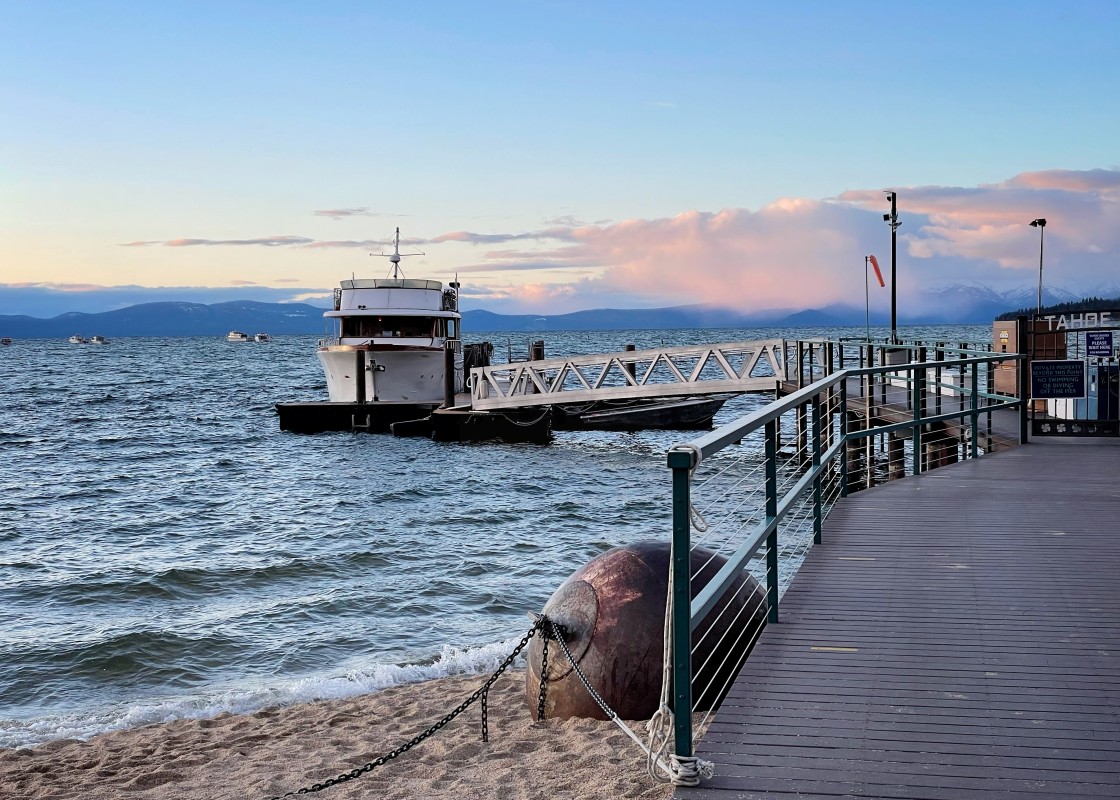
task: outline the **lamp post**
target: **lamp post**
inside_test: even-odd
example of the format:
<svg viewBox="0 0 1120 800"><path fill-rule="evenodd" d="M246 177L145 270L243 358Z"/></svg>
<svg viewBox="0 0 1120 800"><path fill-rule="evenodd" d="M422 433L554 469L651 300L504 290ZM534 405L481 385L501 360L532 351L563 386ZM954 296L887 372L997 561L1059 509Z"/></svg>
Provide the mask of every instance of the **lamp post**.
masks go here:
<svg viewBox="0 0 1120 800"><path fill-rule="evenodd" d="M895 192L885 190L891 205L891 213L883 215L883 220L889 223L891 230L891 344L898 344L897 329L897 291L896 268L896 232L901 223L898 221L897 206L897 196Z"/></svg>
<svg viewBox="0 0 1120 800"><path fill-rule="evenodd" d="M1037 218L1029 223L1030 226L1039 228L1040 234L1040 245L1039 276L1037 302L1036 316L1040 314L1041 310L1042 290L1043 257L1044 235L1044 230L1047 221L1043 218Z"/></svg>

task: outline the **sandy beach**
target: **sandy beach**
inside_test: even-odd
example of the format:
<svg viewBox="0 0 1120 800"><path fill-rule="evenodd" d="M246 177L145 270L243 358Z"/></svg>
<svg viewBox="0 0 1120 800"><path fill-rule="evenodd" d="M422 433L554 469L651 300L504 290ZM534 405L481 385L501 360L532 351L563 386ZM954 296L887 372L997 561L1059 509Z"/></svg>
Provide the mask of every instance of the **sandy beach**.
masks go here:
<svg viewBox="0 0 1120 800"><path fill-rule="evenodd" d="M87 741L61 740L26 749L0 750L0 797L16 800L139 798L253 799L282 795L359 768L421 733L469 697L488 676L459 676L400 686L345 700L323 701L241 715L227 714L204 720L185 720L99 735ZM353 780L325 789L314 796L333 799L454 797L458 800L493 798L625 798L664 800L672 795L671 787L653 781L646 773L644 752L612 723L584 718L533 723L524 699L524 671L511 671L494 683L489 700L489 742L481 742L479 702L413 749ZM644 740L642 723L632 724Z"/></svg>

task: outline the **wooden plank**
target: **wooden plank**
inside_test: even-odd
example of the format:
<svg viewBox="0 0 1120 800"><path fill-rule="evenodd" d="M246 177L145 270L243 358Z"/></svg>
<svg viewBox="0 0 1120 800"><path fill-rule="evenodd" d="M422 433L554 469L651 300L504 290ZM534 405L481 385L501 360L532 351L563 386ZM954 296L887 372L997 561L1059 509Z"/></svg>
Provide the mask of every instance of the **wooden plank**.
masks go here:
<svg viewBox="0 0 1120 800"><path fill-rule="evenodd" d="M887 484L841 499L824 525L823 544L814 548L783 599L780 623L768 626L697 748L698 755L716 762L716 778L695 789L677 789L677 798L996 798L1120 798L1120 484L1120 441L1045 439Z"/></svg>

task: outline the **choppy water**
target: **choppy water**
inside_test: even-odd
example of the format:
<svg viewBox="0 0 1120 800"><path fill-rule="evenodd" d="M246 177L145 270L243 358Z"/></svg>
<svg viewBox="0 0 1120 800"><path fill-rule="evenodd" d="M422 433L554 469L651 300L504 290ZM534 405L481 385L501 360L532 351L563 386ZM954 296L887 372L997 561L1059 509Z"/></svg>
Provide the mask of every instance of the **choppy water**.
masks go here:
<svg viewBox="0 0 1120 800"><path fill-rule="evenodd" d="M275 402L326 399L326 385L314 356L315 337L278 337L270 343L229 344L220 338L122 338L102 347L51 340L18 341L0 353L0 747L21 746L154 722L376 690L396 683L492 668L530 624L525 612L539 609L568 574L611 546L670 535L669 476L663 453L689 434L560 432L552 446L451 444L353 433L298 435L278 430ZM623 348L796 336L800 331L690 331L476 334L495 343L497 357L523 357L527 340L545 338L548 355L604 352ZM991 332L982 326L906 331L907 335L982 342ZM751 395L726 404L717 424L760 406L766 398ZM850 329L810 334L861 335Z"/></svg>

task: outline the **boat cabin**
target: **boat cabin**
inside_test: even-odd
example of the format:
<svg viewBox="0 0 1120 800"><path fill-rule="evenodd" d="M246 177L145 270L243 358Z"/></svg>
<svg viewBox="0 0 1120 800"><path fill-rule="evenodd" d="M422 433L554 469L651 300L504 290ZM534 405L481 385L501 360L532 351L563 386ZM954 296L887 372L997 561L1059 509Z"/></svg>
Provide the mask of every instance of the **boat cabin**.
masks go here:
<svg viewBox="0 0 1120 800"><path fill-rule="evenodd" d="M339 321L338 336L342 340L405 339L459 339L459 317L454 289L444 290L440 281L397 278L357 279L343 281L335 294L334 309L325 313L325 317Z"/></svg>

